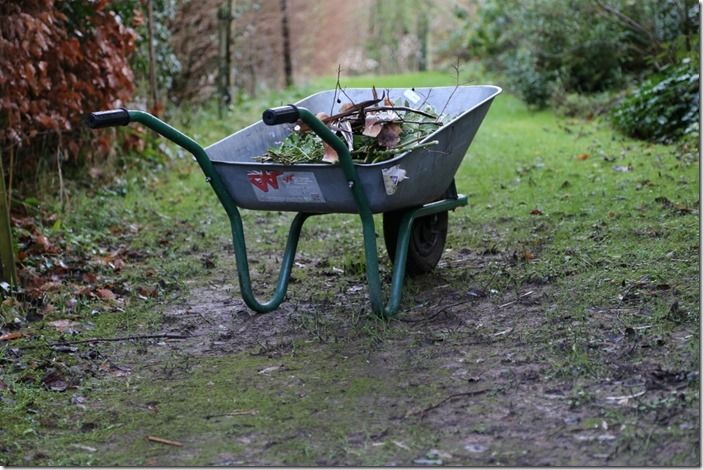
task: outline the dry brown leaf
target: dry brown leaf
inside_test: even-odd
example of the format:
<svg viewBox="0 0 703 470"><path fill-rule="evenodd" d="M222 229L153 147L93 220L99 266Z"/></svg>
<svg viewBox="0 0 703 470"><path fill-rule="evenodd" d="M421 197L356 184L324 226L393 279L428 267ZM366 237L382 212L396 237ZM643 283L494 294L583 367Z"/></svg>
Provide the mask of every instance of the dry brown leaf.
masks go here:
<svg viewBox="0 0 703 470"><path fill-rule="evenodd" d="M380 146L387 148L392 148L396 146L400 141L400 135L402 131L401 126L395 123L385 123L381 132L378 134L377 139Z"/></svg>
<svg viewBox="0 0 703 470"><path fill-rule="evenodd" d="M39 290L43 292L54 292L59 290L62 286L62 284L58 282L46 282L39 287Z"/></svg>
<svg viewBox="0 0 703 470"><path fill-rule="evenodd" d="M41 234L32 235L32 241L41 248L42 252L47 253L52 253L57 251L53 244L49 241L47 237Z"/></svg>
<svg viewBox="0 0 703 470"><path fill-rule="evenodd" d="M87 286L76 289L74 292L75 295L80 297L84 297L89 296L92 292L92 288L88 286Z"/></svg>
<svg viewBox="0 0 703 470"><path fill-rule="evenodd" d="M49 372L42 378L42 382L47 389L51 391L63 392L67 389L69 385L64 375L59 371L54 370Z"/></svg>
<svg viewBox="0 0 703 470"><path fill-rule="evenodd" d="M139 286L138 288L137 286L137 291L138 295L140 295L144 297L156 297L158 294L158 289L156 288L149 288L141 286Z"/></svg>
<svg viewBox="0 0 703 470"><path fill-rule="evenodd" d="M96 289L95 293L100 299L107 300L115 300L116 297L114 293L110 290L106 288L100 288Z"/></svg>
<svg viewBox="0 0 703 470"><path fill-rule="evenodd" d="M330 145L323 141L324 155L322 161L333 164L339 162L339 157L337 153Z"/></svg>
<svg viewBox="0 0 703 470"><path fill-rule="evenodd" d="M383 128L383 123L379 123L378 117L374 113L370 113L366 115L364 128L362 134L369 137L376 138Z"/></svg>
<svg viewBox="0 0 703 470"><path fill-rule="evenodd" d="M582 153L578 155L577 154L576 159L583 161L586 160L590 157L590 154L586 153Z"/></svg>
<svg viewBox="0 0 703 470"><path fill-rule="evenodd" d="M28 335L27 333L23 332L11 332L0 336L0 341L8 341L18 339Z"/></svg>

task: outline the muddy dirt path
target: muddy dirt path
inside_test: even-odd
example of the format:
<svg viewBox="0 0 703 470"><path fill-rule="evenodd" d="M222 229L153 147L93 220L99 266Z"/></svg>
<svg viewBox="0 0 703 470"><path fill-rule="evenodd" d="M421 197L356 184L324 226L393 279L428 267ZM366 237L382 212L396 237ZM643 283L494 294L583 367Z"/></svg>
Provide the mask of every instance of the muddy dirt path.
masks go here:
<svg viewBox="0 0 703 470"><path fill-rule="evenodd" d="M623 330L614 311L595 311L586 318L558 311L551 285L522 286L519 292L499 293L460 283L457 263L481 265L480 255L454 255L434 275L413 282L406 295L403 312L388 324L366 314L365 290L352 283L325 300L305 301L307 291L324 287L293 282L288 301L275 313L253 316L240 299L237 287L228 284L229 273L217 273L209 285L196 287L182 300L164 309L162 332L188 335L189 339L146 343L139 349L116 345L112 355L133 372L132 387L118 387L110 391L134 407L158 411L121 415L116 419L131 423L115 434L105 449L107 460L140 465L571 465L694 465L698 463L698 375L669 360L687 346L687 331L676 331L654 343L641 337L637 331ZM570 337L590 331L592 351L577 351ZM182 448L144 442L149 433L181 442Z"/></svg>

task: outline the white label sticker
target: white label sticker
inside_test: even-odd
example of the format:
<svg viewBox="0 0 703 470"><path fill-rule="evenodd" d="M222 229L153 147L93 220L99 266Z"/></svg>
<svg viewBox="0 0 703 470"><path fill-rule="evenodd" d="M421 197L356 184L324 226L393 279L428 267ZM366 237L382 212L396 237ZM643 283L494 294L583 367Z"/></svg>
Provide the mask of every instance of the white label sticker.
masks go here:
<svg viewBox="0 0 703 470"><path fill-rule="evenodd" d="M285 172L274 170L265 170L263 171L250 171L247 176L257 199L261 201L269 202L324 203L325 201L319 186L313 173L311 172Z"/></svg>
<svg viewBox="0 0 703 470"><path fill-rule="evenodd" d="M382 169L382 173L385 190L387 195L392 195L396 192L398 184L407 179L409 179L406 175L406 171L397 165L388 168Z"/></svg>
<svg viewBox="0 0 703 470"><path fill-rule="evenodd" d="M406 89L404 93L404 96L410 100L413 104L415 104L421 100L421 96L411 89Z"/></svg>

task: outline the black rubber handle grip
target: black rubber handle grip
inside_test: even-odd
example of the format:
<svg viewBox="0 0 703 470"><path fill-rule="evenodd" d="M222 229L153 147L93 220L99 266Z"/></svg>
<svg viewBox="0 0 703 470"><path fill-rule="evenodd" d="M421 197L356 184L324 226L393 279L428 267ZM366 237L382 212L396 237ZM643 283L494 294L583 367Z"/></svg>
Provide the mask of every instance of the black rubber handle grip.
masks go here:
<svg viewBox="0 0 703 470"><path fill-rule="evenodd" d="M129 114L127 110L123 108L113 110L93 112L86 117L86 125L91 128L95 129L114 126L125 125L129 124L130 120Z"/></svg>
<svg viewBox="0 0 703 470"><path fill-rule="evenodd" d="M295 123L299 118L299 112L297 107L293 105L288 105L275 108L270 108L263 112L262 119L265 124L270 125L276 125L286 123Z"/></svg>

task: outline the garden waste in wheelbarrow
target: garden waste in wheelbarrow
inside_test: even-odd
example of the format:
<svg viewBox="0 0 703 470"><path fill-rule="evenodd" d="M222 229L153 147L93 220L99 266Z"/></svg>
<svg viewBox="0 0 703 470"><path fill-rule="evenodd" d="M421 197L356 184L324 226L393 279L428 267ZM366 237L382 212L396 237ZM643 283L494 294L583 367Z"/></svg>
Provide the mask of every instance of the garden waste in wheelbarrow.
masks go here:
<svg viewBox="0 0 703 470"><path fill-rule="evenodd" d="M229 217L232 230L238 276L243 299L250 308L261 313L276 310L285 296L301 229L305 220L312 215L331 213L358 213L361 218L369 296L372 309L377 314L388 317L397 314L406 270L411 274L427 272L436 265L442 253L446 236L448 211L467 204L467 197L455 193L454 176L492 101L502 90L494 86L445 87L386 90L393 102L417 98L452 118L420 142L436 142L377 163L361 164L353 162L347 144L314 115L319 112L338 111L335 91L322 91L291 105L265 110L262 120L206 148L147 112L122 109L90 113L86 122L92 129L138 122L150 128L193 154ZM253 296L242 223L238 208L297 212L291 225L274 294L269 302L261 303ZM255 159L288 136L296 122L303 122L339 155L339 164L309 163L290 165L260 162ZM394 266L388 303L384 305L380 280L373 213L383 213L384 238ZM370 89L346 89L345 94L352 102L368 100Z"/></svg>

